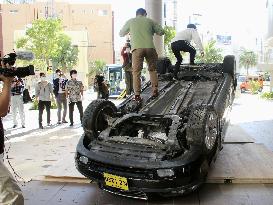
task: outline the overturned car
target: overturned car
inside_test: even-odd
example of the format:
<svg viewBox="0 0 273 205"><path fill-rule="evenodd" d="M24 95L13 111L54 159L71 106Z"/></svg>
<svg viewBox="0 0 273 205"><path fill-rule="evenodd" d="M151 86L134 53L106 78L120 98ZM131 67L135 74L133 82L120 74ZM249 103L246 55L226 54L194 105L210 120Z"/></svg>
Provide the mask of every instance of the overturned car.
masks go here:
<svg viewBox="0 0 273 205"><path fill-rule="evenodd" d="M211 163L221 149L228 121L227 117L233 101L236 84L234 56L225 56L223 63L211 64L181 65L176 79L173 78L172 65L165 58L158 63L159 83L159 96L155 98L150 97L151 87L149 81L142 89L141 96L143 100L141 104L134 102L132 95L116 107L112 102L104 100L95 100L84 110L83 125L84 132L78 143L75 159L78 171L87 177L97 182L102 189L115 194L136 198L147 199L152 195L157 194L164 196L176 195L189 193L197 189L205 180Z"/></svg>

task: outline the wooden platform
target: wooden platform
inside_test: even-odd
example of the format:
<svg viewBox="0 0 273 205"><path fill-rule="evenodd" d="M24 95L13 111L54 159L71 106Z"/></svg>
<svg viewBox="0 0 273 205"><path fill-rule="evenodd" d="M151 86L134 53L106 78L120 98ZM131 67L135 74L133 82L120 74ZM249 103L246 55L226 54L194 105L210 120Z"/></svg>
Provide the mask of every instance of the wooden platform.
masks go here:
<svg viewBox="0 0 273 205"><path fill-rule="evenodd" d="M207 178L207 183L273 183L273 153L262 144L250 143L244 144L225 144L223 150L219 153L215 162L210 168L209 174ZM47 170L42 180L46 181L67 182L86 183L90 183L90 180L81 175L75 168L74 159L73 155L68 155L67 157L54 163L51 168Z"/></svg>
<svg viewBox="0 0 273 205"><path fill-rule="evenodd" d="M273 183L273 152L271 151L262 144L250 143L245 144L225 144L223 150L219 154L217 159L215 163L211 166L207 180L208 183Z"/></svg>

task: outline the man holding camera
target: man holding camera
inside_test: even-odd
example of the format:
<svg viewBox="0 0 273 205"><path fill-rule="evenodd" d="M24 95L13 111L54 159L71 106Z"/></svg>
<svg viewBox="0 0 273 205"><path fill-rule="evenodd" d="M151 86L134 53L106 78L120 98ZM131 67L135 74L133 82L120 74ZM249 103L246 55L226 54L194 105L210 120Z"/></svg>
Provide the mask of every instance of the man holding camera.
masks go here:
<svg viewBox="0 0 273 205"><path fill-rule="evenodd" d="M127 40L127 41L123 47L121 51L121 55L123 58L123 64L122 66L125 72L125 76L126 90L126 96L131 95L131 94L133 90L133 84L132 67L132 58L131 49L130 40Z"/></svg>
<svg viewBox="0 0 273 205"><path fill-rule="evenodd" d="M0 162L0 204L9 205L23 205L24 203L24 199L20 188L11 174L5 166L2 161L1 159ZM2 157L4 154L4 131L2 123L1 118L2 117L6 116L9 107L11 91L11 83L13 78L7 77L0 75L0 81L4 82L2 92L0 95L0 153ZM11 64L4 64L2 60L2 68L11 68Z"/></svg>

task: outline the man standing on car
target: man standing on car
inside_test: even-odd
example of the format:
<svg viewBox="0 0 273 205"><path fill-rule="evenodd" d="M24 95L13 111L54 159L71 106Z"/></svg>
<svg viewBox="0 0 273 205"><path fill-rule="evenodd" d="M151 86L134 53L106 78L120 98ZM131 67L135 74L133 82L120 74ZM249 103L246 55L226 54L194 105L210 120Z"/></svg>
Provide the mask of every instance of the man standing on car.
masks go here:
<svg viewBox="0 0 273 205"><path fill-rule="evenodd" d="M175 65L175 69L174 74L177 79L177 74L179 70L181 64L183 60L182 56L180 52L182 51L191 53L190 54L190 65L194 65L195 56L196 54L196 49L189 43L193 40L199 49L203 58L204 54L204 51L202 43L196 27L194 24L188 24L186 29L179 32L176 35L172 40L171 43L171 48L177 60L176 64Z"/></svg>
<svg viewBox="0 0 273 205"><path fill-rule="evenodd" d="M57 69L56 71L57 79L56 77L53 81L53 91L56 99L58 111L57 112L58 121L57 124L66 123L67 123L66 119L67 109L67 99L65 93L66 84L68 80L60 69ZM61 114L62 108L63 106L63 114L61 119Z"/></svg>
<svg viewBox="0 0 273 205"><path fill-rule="evenodd" d="M74 122L73 118L74 106L76 103L79 112L80 114L80 120L82 123L83 111L82 101L83 93L83 84L81 81L77 80L77 71L75 70L71 70L70 72L71 80L68 81L66 87L66 95L68 98L69 108L69 112L70 126L73 126Z"/></svg>
<svg viewBox="0 0 273 205"><path fill-rule="evenodd" d="M149 73L152 86L152 97L158 97L158 79L156 69L156 62L158 57L153 41L153 35L155 34L159 35L163 35L164 33L162 26L156 23L151 19L146 17L147 15L146 10L140 7L136 12L136 17L131 19L127 21L118 34L122 37L130 33L132 50L132 56L133 78L133 84L135 96L135 100L138 102L141 102L140 91L141 93L141 81L140 77L143 66L144 57L146 59L148 66Z"/></svg>

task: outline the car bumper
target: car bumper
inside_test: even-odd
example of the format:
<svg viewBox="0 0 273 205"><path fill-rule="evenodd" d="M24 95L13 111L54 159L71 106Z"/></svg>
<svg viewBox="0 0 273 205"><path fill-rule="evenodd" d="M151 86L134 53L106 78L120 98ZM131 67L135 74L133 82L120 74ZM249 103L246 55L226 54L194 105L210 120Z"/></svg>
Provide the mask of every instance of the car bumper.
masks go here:
<svg viewBox="0 0 273 205"><path fill-rule="evenodd" d="M106 191L116 194L129 197L143 199L147 199L150 192L151 193L156 193L164 196L181 195L189 193L193 191L199 187L204 181L207 173L207 161L201 157L182 166L171 167L174 171L174 175L170 177L159 177L157 173L157 169L143 169L128 167L124 167L118 166L96 161L87 156L85 149L83 154L81 151L83 148L79 149L79 145L75 157L76 167L81 174L94 181L98 183L101 188ZM127 178L128 186L129 190L126 191L119 189L107 186L104 177L104 173L107 173ZM86 160L81 160L84 158Z"/></svg>

